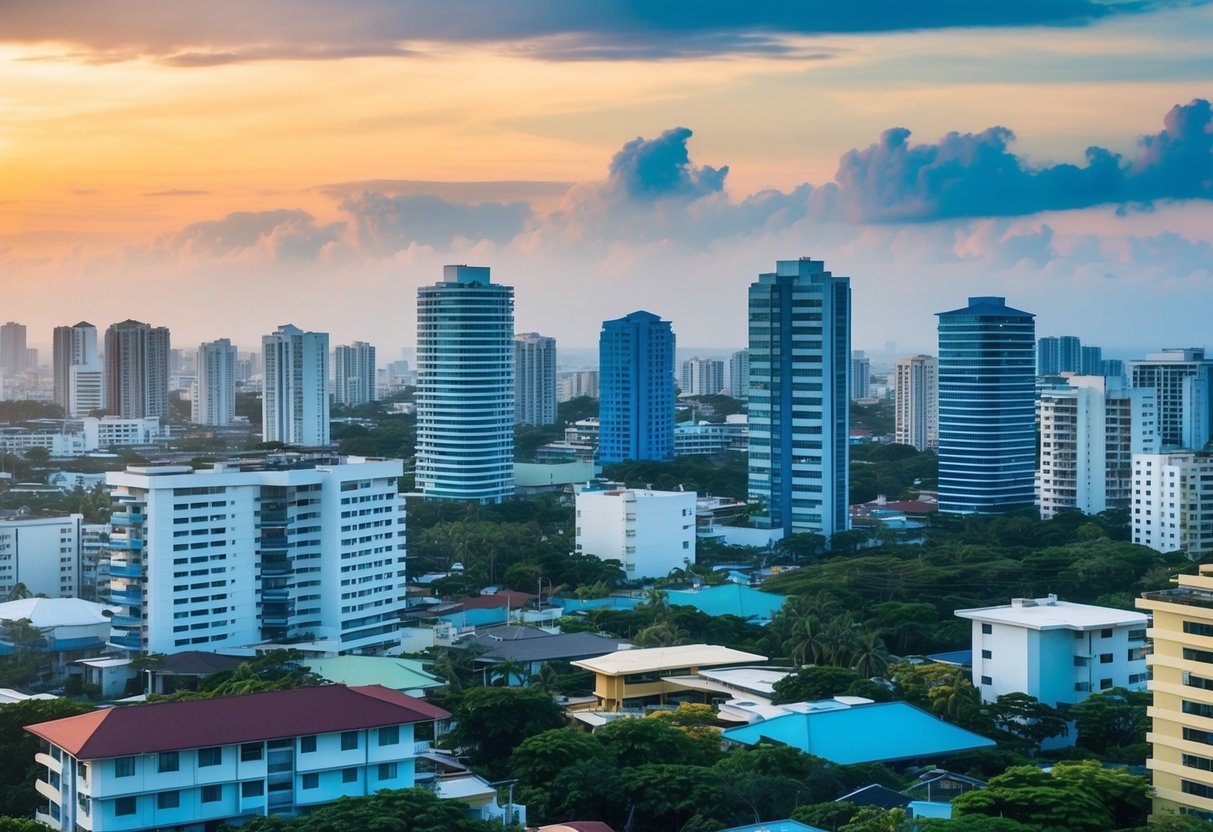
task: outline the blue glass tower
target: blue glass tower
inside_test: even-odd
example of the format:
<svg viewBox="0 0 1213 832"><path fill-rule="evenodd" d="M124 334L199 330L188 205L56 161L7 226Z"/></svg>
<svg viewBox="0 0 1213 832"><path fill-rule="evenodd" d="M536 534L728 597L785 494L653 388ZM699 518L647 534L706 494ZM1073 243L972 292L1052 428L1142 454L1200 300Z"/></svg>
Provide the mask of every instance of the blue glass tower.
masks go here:
<svg viewBox="0 0 1213 832"><path fill-rule="evenodd" d="M670 323L647 311L636 311L620 319L604 321L600 336L600 429L598 459L603 464L633 460L669 460L674 457L675 365L675 337Z"/></svg>
<svg viewBox="0 0 1213 832"><path fill-rule="evenodd" d="M1036 353L1034 315L1006 306L1004 297L971 297L967 307L938 314L939 500L941 511L951 513L996 513L1033 504L1036 452L1034 376Z"/></svg>

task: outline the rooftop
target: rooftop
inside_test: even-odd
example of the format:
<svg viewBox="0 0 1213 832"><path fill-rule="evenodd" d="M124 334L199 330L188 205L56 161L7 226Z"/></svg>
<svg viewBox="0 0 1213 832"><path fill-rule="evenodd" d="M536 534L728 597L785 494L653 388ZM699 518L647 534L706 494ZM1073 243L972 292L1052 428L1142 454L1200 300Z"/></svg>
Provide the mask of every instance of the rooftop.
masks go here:
<svg viewBox="0 0 1213 832"><path fill-rule="evenodd" d="M9 621L28 619L34 628L43 629L64 626L84 626L109 623L109 617L103 614L108 608L104 605L77 598L28 598L0 603L0 620Z"/></svg>
<svg viewBox="0 0 1213 832"><path fill-rule="evenodd" d="M667 594L668 605L690 606L712 616L731 615L746 619L758 619L769 620L783 606L785 596L759 590L745 585L730 582L721 585L695 590L669 590Z"/></svg>
<svg viewBox="0 0 1213 832"><path fill-rule="evenodd" d="M958 617L985 622L1005 624L1039 630L1063 629L1080 630L1092 630L1118 626L1145 625L1149 619L1144 613L1062 601L1053 596L1037 599L1013 599L1011 604L1003 606L957 610L954 614Z"/></svg>
<svg viewBox="0 0 1213 832"><path fill-rule="evenodd" d="M571 662L575 666L608 676L614 676L675 669L761 662L766 661L766 657L716 645L697 644L655 648L622 650L602 656Z"/></svg>
<svg viewBox="0 0 1213 832"><path fill-rule="evenodd" d="M351 686L380 685L397 691L416 690L441 687L447 683L425 670L421 661L390 657L345 655L336 657L308 659L303 662L315 673L328 681Z"/></svg>

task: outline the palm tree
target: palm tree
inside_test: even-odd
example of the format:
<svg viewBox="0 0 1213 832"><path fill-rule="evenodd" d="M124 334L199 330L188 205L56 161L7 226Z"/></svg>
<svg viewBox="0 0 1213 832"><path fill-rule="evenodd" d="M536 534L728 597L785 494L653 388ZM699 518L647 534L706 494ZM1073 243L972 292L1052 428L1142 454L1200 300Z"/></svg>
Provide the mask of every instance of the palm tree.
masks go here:
<svg viewBox="0 0 1213 832"><path fill-rule="evenodd" d="M881 676L890 664L892 658L883 640L875 630L867 630L858 634L855 643L855 662L853 669L861 676L867 678Z"/></svg>
<svg viewBox="0 0 1213 832"><path fill-rule="evenodd" d="M689 632L673 623L668 621L663 621L651 625L639 631L632 640L636 647L664 647L688 643L690 639Z"/></svg>
<svg viewBox="0 0 1213 832"><path fill-rule="evenodd" d="M783 641L782 648L787 651L794 664L798 667L808 663L816 663L821 657L824 645L821 639L819 622L813 615L791 613L788 620L788 637Z"/></svg>
<svg viewBox="0 0 1213 832"><path fill-rule="evenodd" d="M5 601L11 601L27 599L33 597L33 595L25 584L21 582L16 582L5 597Z"/></svg>
<svg viewBox="0 0 1213 832"><path fill-rule="evenodd" d="M494 685L508 687L513 685L515 678L521 686L525 686L529 680L530 675L526 666L514 659L507 659L502 661L494 663L488 672L489 682Z"/></svg>

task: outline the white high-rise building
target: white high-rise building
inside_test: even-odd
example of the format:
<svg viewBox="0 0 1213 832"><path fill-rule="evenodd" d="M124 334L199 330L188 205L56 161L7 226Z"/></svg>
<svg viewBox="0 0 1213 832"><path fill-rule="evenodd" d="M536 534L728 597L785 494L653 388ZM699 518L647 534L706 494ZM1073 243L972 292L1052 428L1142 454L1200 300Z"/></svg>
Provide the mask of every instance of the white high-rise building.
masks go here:
<svg viewBox="0 0 1213 832"><path fill-rule="evenodd" d="M728 367L728 395L742 402L746 402L749 391L749 349L743 349L733 353L730 357Z"/></svg>
<svg viewBox="0 0 1213 832"><path fill-rule="evenodd" d="M576 495L576 551L602 560L619 560L629 580L666 577L673 568L683 569L695 560L696 492L619 489L606 490L586 488Z"/></svg>
<svg viewBox="0 0 1213 832"><path fill-rule="evenodd" d="M1157 392L1161 447L1165 450L1186 449L1201 450L1213 436L1213 359L1206 358L1205 350L1198 348L1169 349L1147 354L1146 359L1128 361L1131 386L1138 388L1151 388Z"/></svg>
<svg viewBox="0 0 1213 832"><path fill-rule="evenodd" d="M871 369L870 360L862 350L852 351L851 360L851 389L850 398L855 401L871 398Z"/></svg>
<svg viewBox="0 0 1213 832"><path fill-rule="evenodd" d="M326 457L310 460L294 456L244 471L239 465L219 464L209 470L195 471L188 466L136 466L106 475L119 507L111 516L112 533L108 542L111 602L125 609L112 620L111 643L131 651L171 653L194 649L208 650L305 637L333 641L340 652L379 651L399 643L399 618L405 604L405 527L403 498L397 493L402 461Z"/></svg>
<svg viewBox="0 0 1213 832"><path fill-rule="evenodd" d="M52 366L53 376L54 399L68 418L80 418L105 407L105 390L102 366L98 349L97 327L82 321L73 326L56 327L53 334Z"/></svg>
<svg viewBox="0 0 1213 832"><path fill-rule="evenodd" d="M914 446L918 451L935 450L938 446L938 369L936 357L928 355L917 355L907 358L899 359L896 364L894 389L895 401L895 443Z"/></svg>
<svg viewBox="0 0 1213 832"><path fill-rule="evenodd" d="M18 516L0 519L0 598L4 597L18 584L22 584L30 595L44 595L51 598L77 597L79 593L82 514L58 517Z"/></svg>
<svg viewBox="0 0 1213 832"><path fill-rule="evenodd" d="M328 390L328 334L321 332L305 332L289 324L262 338L264 370L263 401L263 441L310 447L324 446L330 444L330 414Z"/></svg>
<svg viewBox="0 0 1213 832"><path fill-rule="evenodd" d="M1132 496L1132 455L1159 451L1157 400L1154 390L1125 388L1116 380L1109 380L1101 376L1069 376L1067 387L1046 388L1040 393L1037 403L1041 450L1036 486L1037 502L1042 518L1047 519L1064 510L1075 510L1094 515L1109 508L1129 508Z"/></svg>
<svg viewBox="0 0 1213 832"><path fill-rule="evenodd" d="M681 396L719 395L725 387L724 364L723 360L694 357L682 362L679 385Z"/></svg>
<svg viewBox="0 0 1213 832"><path fill-rule="evenodd" d="M1151 454L1135 454L1132 460L1133 470L1132 541L1160 552L1179 551L1193 559L1213 552L1213 454L1192 452L1171 452Z"/></svg>
<svg viewBox="0 0 1213 832"><path fill-rule="evenodd" d="M558 374L557 382L557 403L563 403L579 397L586 397L598 399L600 395L599 382L599 370L583 370Z"/></svg>
<svg viewBox="0 0 1213 832"><path fill-rule="evenodd" d="M523 333L515 335L515 422L519 424L538 425L554 424L556 420L556 343L554 338L543 336L537 333Z"/></svg>
<svg viewBox="0 0 1213 832"><path fill-rule="evenodd" d="M335 364L335 380L333 396L333 404L353 407L371 403L377 400L376 369L376 348L370 344L359 340L350 345L340 345L335 348L334 360Z"/></svg>
<svg viewBox="0 0 1213 832"><path fill-rule="evenodd" d="M495 502L513 494L514 356L514 288L491 282L489 267L447 265L441 282L419 288L417 306L417 429L415 474L417 487L427 498Z"/></svg>
<svg viewBox="0 0 1213 832"><path fill-rule="evenodd" d="M170 334L168 329L129 319L111 326L106 330L104 359L106 388L105 403L111 414L124 418L165 417L168 413Z"/></svg>
<svg viewBox="0 0 1213 832"><path fill-rule="evenodd" d="M225 338L201 344L197 353L197 380L192 401L192 421L197 424L221 426L230 424L235 417L235 406L236 348Z"/></svg>

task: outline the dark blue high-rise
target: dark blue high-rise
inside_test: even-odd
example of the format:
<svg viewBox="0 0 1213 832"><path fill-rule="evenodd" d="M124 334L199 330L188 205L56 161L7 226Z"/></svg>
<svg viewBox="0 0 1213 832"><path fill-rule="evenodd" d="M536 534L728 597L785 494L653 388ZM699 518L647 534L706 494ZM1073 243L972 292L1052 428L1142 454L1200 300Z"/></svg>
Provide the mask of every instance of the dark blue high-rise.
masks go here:
<svg viewBox="0 0 1213 832"><path fill-rule="evenodd" d="M620 319L604 321L600 337L600 428L598 458L604 464L633 460L669 460L674 457L675 365L675 337L670 323L647 311L636 311Z"/></svg>

